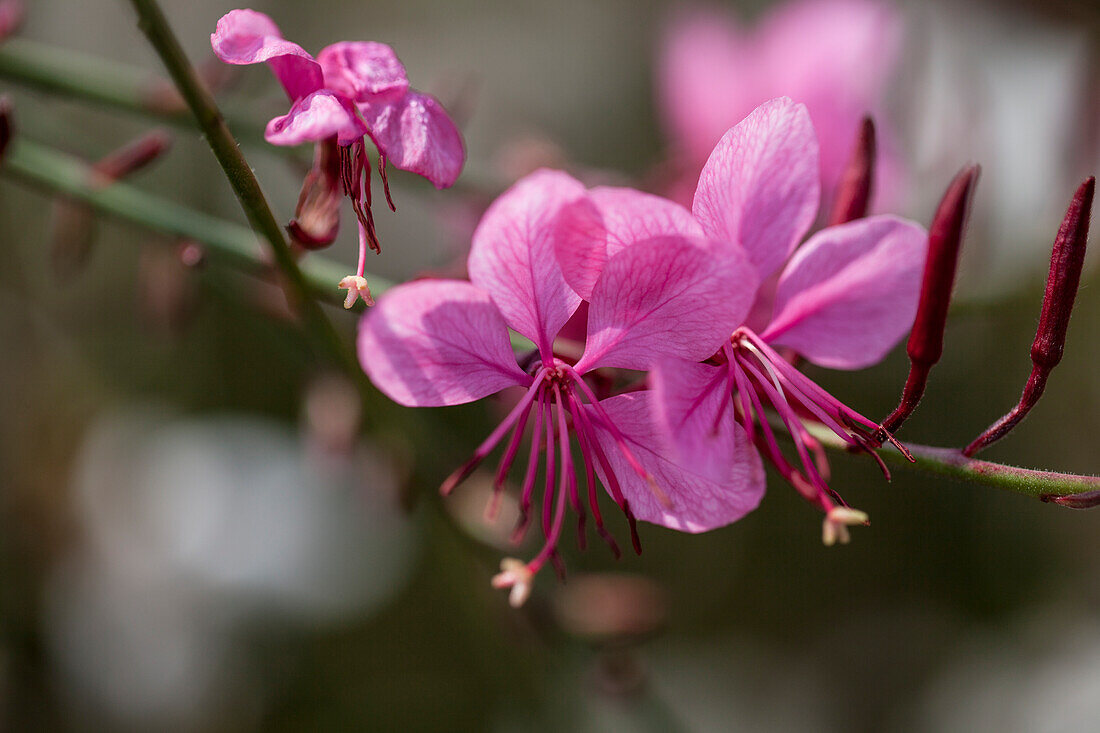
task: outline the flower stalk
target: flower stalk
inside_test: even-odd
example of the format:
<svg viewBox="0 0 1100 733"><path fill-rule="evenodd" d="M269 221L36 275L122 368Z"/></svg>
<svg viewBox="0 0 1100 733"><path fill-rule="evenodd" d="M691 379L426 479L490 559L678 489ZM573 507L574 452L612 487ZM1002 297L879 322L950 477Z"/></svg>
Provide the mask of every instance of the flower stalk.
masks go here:
<svg viewBox="0 0 1100 733"><path fill-rule="evenodd" d="M1079 186L1071 202L1053 244L1050 268L1039 323L1030 353L1033 366L1019 401L1015 407L989 427L963 450L964 455L971 456L1008 434L1028 413L1042 396L1049 375L1061 360L1071 314L1078 288L1085 255L1091 208L1095 191L1095 177L1090 177Z"/></svg>
<svg viewBox="0 0 1100 733"><path fill-rule="evenodd" d="M155 0L132 0L139 26L161 59L203 132L207 142L222 168L252 227L266 241L284 283L288 299L302 314L308 331L320 347L345 368L355 381L366 389L366 382L352 352L312 296L310 286L299 268L283 233L270 208L255 176L228 127L211 94L201 82L195 69L189 61Z"/></svg>

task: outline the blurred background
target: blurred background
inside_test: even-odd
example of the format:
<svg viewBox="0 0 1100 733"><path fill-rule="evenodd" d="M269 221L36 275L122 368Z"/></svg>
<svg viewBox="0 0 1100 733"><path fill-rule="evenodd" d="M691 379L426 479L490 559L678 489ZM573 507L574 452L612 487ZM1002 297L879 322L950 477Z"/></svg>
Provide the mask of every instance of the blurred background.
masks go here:
<svg viewBox="0 0 1100 733"><path fill-rule="evenodd" d="M476 475L444 503L435 488L494 425L493 405L410 411L379 400L362 414L350 386L317 365L275 290L229 271L180 265L180 242L88 213L0 176L0 728L8 730L601 730L1079 731L1100 722L1099 513L1077 512L991 489L901 470L886 484L871 461L833 455L833 487L873 518L846 547L822 548L819 516L774 475L761 508L733 526L695 537L643 525L644 554L614 562L600 546L583 553L564 543L570 578L563 586L545 572L524 612L514 612L488 582L507 546L508 511L496 527L481 520L490 480ZM903 441L962 446L1015 403L1028 371L1051 241L1077 183L1100 168L1100 10L1092 0L875 4L888 18L887 46L854 60L845 80L875 80L856 101L875 113L888 164L878 206L925 222L954 171L973 160L983 167L943 359ZM367 269L395 280L427 272L461 273L465 246L482 208L509 183L538 165L565 167L587 181L628 183L671 193L696 164L668 106L669 48L705 46L706 36L679 38L689 7L652 0L376 0L255 3L308 51L344 39L380 40L396 47L414 85L438 96L462 123L470 157L457 188L440 193L407 174L392 174L397 211L376 213L384 251ZM1030 467L1096 474L1100 410L1100 273L1087 267L1064 358L1031 418L982 457ZM31 0L18 37L159 73L160 65L119 0ZM17 134L93 161L154 126L152 121L36 90L5 77L0 85L15 107ZM243 223L228 186L197 132L174 129L172 150L129 182L196 209ZM854 374L811 369L811 376L861 413L882 417L894 406L908 367L903 348L881 364ZM219 82L218 97L232 118L260 125L286 108L282 93L265 69L249 67ZM279 218L290 219L307 162L252 142L244 147ZM208 36L232 2L164 2L174 28L196 64L211 58ZM761 33L779 9L757 1L706 5L711 30L738 23L745 38ZM730 70L704 59L698 86L735 83L738 74L783 77L780 52ZM346 209L340 240L325 256L354 263L354 227ZM332 311L350 339L355 318ZM844 90L816 89L826 105Z"/></svg>

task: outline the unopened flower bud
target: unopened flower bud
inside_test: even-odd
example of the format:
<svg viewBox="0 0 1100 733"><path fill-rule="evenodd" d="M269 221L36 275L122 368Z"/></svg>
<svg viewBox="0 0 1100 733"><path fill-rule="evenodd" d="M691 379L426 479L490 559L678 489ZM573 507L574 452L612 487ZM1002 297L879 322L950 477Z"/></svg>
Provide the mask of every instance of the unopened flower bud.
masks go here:
<svg viewBox="0 0 1100 733"><path fill-rule="evenodd" d="M850 222L865 217L869 209L874 187L874 174L877 152L875 129L872 118L866 115L861 122L852 156L839 182L836 195L828 221L829 226Z"/></svg>
<svg viewBox="0 0 1100 733"><path fill-rule="evenodd" d="M0 0L0 41L16 32L22 24L24 17L24 6L22 0Z"/></svg>
<svg viewBox="0 0 1100 733"><path fill-rule="evenodd" d="M916 408L924 392L930 371L942 355L943 337L959 256L970 208L970 201L980 173L980 166L972 165L964 168L957 174L945 193L938 207L929 230L929 248L924 270L917 312L907 345L911 366L899 405L882 423L882 430L874 436L879 443L887 439L886 433L895 433Z"/></svg>
<svg viewBox="0 0 1100 733"><path fill-rule="evenodd" d="M1095 191L1095 178L1090 177L1079 186L1068 208L1053 245L1050 268L1039 323L1030 354L1033 366L1019 401L1015 407L983 432L962 451L969 457L1008 434L1028 413L1042 396L1049 374L1062 358L1066 336L1084 262L1091 209Z"/></svg>

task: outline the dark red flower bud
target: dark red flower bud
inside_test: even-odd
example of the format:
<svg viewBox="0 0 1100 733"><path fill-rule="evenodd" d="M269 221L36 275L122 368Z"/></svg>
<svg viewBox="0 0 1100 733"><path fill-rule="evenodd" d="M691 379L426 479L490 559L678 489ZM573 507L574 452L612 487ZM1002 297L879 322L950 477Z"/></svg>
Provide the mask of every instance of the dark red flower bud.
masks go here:
<svg viewBox="0 0 1100 733"><path fill-rule="evenodd" d="M95 185L105 186L143 168L156 160L170 148L172 141L171 135L164 129L154 129L110 153L95 163L92 168L96 176Z"/></svg>
<svg viewBox="0 0 1100 733"><path fill-rule="evenodd" d="M980 435L962 452L969 457L1008 434L1026 415L1042 396L1048 376L1062 358L1068 326L1078 287L1085 255L1091 208L1095 191L1095 178L1090 177L1078 188L1062 222L1053 246L1049 273L1037 332L1031 348L1033 367L1017 405Z"/></svg>
<svg viewBox="0 0 1100 733"><path fill-rule="evenodd" d="M875 128L871 116L864 116L858 132L852 156L839 182L836 197L827 224L831 226L845 223L865 217L869 209L874 187L874 172L877 150Z"/></svg>
<svg viewBox="0 0 1100 733"><path fill-rule="evenodd" d="M304 248L314 250L326 247L335 240L339 227L339 209L342 198L340 160L335 137L316 144L313 166L305 178L298 201L294 218L286 227L292 238Z"/></svg>
<svg viewBox="0 0 1100 733"><path fill-rule="evenodd" d="M973 194L980 172L980 166L972 165L963 168L952 181L940 202L929 230L929 247L924 269L918 309L907 345L911 366L899 405L882 423L883 431L894 433L916 408L923 394L930 371L942 355L944 331L960 252ZM877 434L876 438L880 443L885 439L885 435Z"/></svg>
<svg viewBox="0 0 1100 733"><path fill-rule="evenodd" d="M1100 506L1100 490L1093 490L1075 494L1061 495L1044 494L1040 497L1043 502L1055 503L1068 508L1079 509L1088 509Z"/></svg>
<svg viewBox="0 0 1100 733"><path fill-rule="evenodd" d="M0 161L2 161L5 150L13 135L13 107L8 97L4 96L0 96Z"/></svg>

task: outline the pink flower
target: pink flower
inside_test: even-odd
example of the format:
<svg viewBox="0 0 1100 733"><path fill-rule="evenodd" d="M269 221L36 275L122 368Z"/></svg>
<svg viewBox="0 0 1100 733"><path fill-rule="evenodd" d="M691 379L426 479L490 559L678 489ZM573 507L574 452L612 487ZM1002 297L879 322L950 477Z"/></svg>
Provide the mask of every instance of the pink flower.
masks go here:
<svg viewBox="0 0 1100 733"><path fill-rule="evenodd" d="M736 298L759 298L755 288L781 269L771 305L757 313L761 327L741 323L707 364L678 355L657 361L650 374L656 422L681 462L705 473L728 471L715 426L735 412L746 434L787 479L827 513L826 540L845 539L844 525L857 514L839 510L826 483L827 471L814 460L815 441L802 423L803 415L819 421L856 448L869 450L872 432L880 427L836 400L775 351L784 346L822 367L860 369L881 360L911 326L915 315L927 240L921 225L892 216L874 216L820 231L798 247L816 217L819 200L818 146L806 107L783 97L763 104L721 138L700 175L691 211L638 191L595 200L596 206L574 204L561 215L561 256L570 283L581 293L616 252L630 252L636 238L657 220L666 231L740 244L756 269L756 277L742 280ZM802 470L795 470L783 456L764 411L768 405L778 414L793 439Z"/></svg>
<svg viewBox="0 0 1100 733"><path fill-rule="evenodd" d="M561 172L540 170L521 180L491 205L474 234L468 265L471 281L421 280L392 288L361 321L358 344L359 359L374 384L399 404L419 407L463 404L517 386L526 390L522 399L465 464L442 485L445 494L467 476L511 432L498 468L496 486L499 493L530 422L532 441L522 488L520 537L533 502L540 449L545 446L545 476L540 521L545 545L530 563L507 559L493 584L511 588L514 606L525 600L533 576L548 560L555 562L567 504L577 514L582 544L587 505L600 535L618 552L603 523L597 498L596 476L630 521L635 550L639 548L633 521L640 519L684 531L700 532L735 520L755 507L763 491L762 470L730 412L713 426L723 439L707 476L669 460L651 417L652 395L644 390L601 399L586 379L603 366L646 371L662 356L693 363L712 355L747 314L756 282L755 270L739 247L671 230L657 209L637 220L617 222L634 234L630 248L605 253L598 276L576 287L571 264L559 264L559 214L567 207L594 207L623 194L618 188L586 192L582 184ZM587 340L578 359L554 353L555 338L583 300L589 300ZM518 362L510 344L509 327L534 342L538 350ZM571 435L579 445L579 460L574 463ZM577 483L580 469L587 479L586 492Z"/></svg>
<svg viewBox="0 0 1100 733"><path fill-rule="evenodd" d="M379 167L388 203L393 207L386 180L385 163L423 176L439 188L452 186L464 166L465 152L460 132L436 99L411 88L403 66L389 45L373 42L339 42L323 48L316 59L296 44L284 39L275 23L265 14L242 8L223 15L210 39L214 52L222 61L233 64L267 63L284 88L291 103L289 112L268 122L264 137L275 145L296 145L310 141L322 146L334 139L339 148L339 171L345 194L351 198L359 223L360 256L357 274L344 279L339 286L349 290L346 307L351 307L359 293L368 304L372 304L364 276L366 248L380 251L371 214L370 168L363 140L368 136L379 153ZM319 150L315 167L303 190L298 215L291 228L306 247L324 246L334 239L336 220L331 214L331 196L326 194L336 183L324 161L329 159ZM315 201L320 211L311 218L302 216L302 206ZM314 220L322 225L311 229Z"/></svg>
<svg viewBox="0 0 1100 733"><path fill-rule="evenodd" d="M657 102L669 137L692 178L726 130L766 100L784 95L806 103L819 138L821 174L827 198L835 187L852 150L862 116L878 111L896 62L901 40L901 21L889 6L876 0L795 0L782 4L765 16L751 32L739 26L727 12L716 8L698 8L677 13L664 35L657 62ZM893 134L880 118L879 131L882 142L880 188L889 187L898 162L892 148Z"/></svg>

